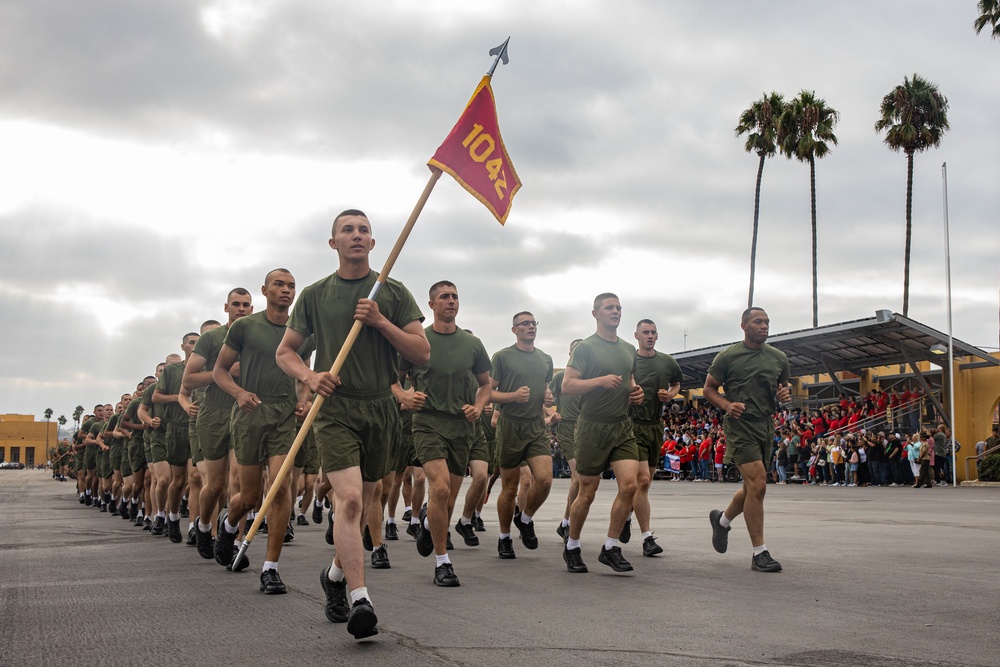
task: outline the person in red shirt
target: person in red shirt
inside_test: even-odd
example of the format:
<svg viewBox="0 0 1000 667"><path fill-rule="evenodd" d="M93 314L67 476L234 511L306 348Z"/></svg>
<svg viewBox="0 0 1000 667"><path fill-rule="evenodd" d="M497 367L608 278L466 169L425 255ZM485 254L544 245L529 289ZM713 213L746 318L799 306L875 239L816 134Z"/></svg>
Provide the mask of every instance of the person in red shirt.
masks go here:
<svg viewBox="0 0 1000 667"><path fill-rule="evenodd" d="M710 468L713 440L710 432L698 447L698 481L708 481L710 477Z"/></svg>
<svg viewBox="0 0 1000 667"><path fill-rule="evenodd" d="M715 442L714 466L715 470L716 480L720 482L723 481L722 470L726 447L725 437L723 435L719 435Z"/></svg>

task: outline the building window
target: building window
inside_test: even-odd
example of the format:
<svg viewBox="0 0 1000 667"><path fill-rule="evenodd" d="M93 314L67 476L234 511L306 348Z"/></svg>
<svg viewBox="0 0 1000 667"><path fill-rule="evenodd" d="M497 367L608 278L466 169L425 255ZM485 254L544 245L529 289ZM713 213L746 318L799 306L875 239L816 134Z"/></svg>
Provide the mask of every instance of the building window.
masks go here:
<svg viewBox="0 0 1000 667"><path fill-rule="evenodd" d="M11 462L20 462L20 447L11 447Z"/></svg>
<svg viewBox="0 0 1000 667"><path fill-rule="evenodd" d="M33 466L35 463L35 447L26 447L25 452L25 462L27 466Z"/></svg>

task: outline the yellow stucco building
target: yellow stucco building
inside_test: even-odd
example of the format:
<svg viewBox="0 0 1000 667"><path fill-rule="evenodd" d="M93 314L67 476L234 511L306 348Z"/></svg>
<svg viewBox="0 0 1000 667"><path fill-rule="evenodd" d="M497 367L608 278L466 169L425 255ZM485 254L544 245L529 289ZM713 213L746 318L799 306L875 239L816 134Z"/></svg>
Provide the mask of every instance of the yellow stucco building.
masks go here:
<svg viewBox="0 0 1000 667"><path fill-rule="evenodd" d="M33 415L0 414L0 462L19 462L27 466L44 465L48 459L46 452L48 448L56 447L58 443L58 424L54 421L38 422Z"/></svg>

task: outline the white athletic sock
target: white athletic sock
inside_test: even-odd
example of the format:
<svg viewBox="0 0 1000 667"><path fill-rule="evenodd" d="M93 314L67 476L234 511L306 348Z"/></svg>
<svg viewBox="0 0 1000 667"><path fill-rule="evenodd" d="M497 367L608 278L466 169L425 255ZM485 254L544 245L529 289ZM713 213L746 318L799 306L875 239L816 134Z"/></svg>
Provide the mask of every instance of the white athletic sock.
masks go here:
<svg viewBox="0 0 1000 667"><path fill-rule="evenodd" d="M86 496L90 496L91 494L91 490L89 489L88 488L85 492Z"/></svg>
<svg viewBox="0 0 1000 667"><path fill-rule="evenodd" d="M300 495L298 496L297 496L295 504L296 506L300 506L304 497L304 495Z"/></svg>
<svg viewBox="0 0 1000 667"><path fill-rule="evenodd" d="M178 521L180 517L180 514L170 513L167 516L170 521Z"/></svg>
<svg viewBox="0 0 1000 667"><path fill-rule="evenodd" d="M189 523L188 530L190 530L195 526L194 521L190 521Z"/></svg>
<svg viewBox="0 0 1000 667"><path fill-rule="evenodd" d="M206 523L202 523L199 518L198 525L198 530L203 533L209 533L211 530L211 524Z"/></svg>
<svg viewBox="0 0 1000 667"><path fill-rule="evenodd" d="M479 518L480 517L480 513L479 511L475 511L473 514L473 515L475 518Z"/></svg>
<svg viewBox="0 0 1000 667"><path fill-rule="evenodd" d="M510 533L500 533L499 538L502 539L510 539L511 535Z"/></svg>
<svg viewBox="0 0 1000 667"><path fill-rule="evenodd" d="M642 533L642 539L645 540L652 536L652 531L646 531Z"/></svg>
<svg viewBox="0 0 1000 667"><path fill-rule="evenodd" d="M753 555L755 556L760 554L767 550L766 545L762 544L761 545L753 548Z"/></svg>
<svg viewBox="0 0 1000 667"><path fill-rule="evenodd" d="M730 527L731 523L731 520L726 517L724 513L720 518L719 521L721 527L726 528Z"/></svg>
<svg viewBox="0 0 1000 667"><path fill-rule="evenodd" d="M443 554L444 555L439 555L435 554L436 563L436 567L447 563L450 564L451 562L447 553Z"/></svg>
<svg viewBox="0 0 1000 667"><path fill-rule="evenodd" d="M80 494L79 494L81 498L85 497L85 493L84 492L80 492Z"/></svg>
<svg viewBox="0 0 1000 667"><path fill-rule="evenodd" d="M317 507L322 507L323 505L322 501L318 499L315 499L314 502L314 506Z"/></svg>
<svg viewBox="0 0 1000 667"><path fill-rule="evenodd" d="M371 600L368 595L367 587L359 587L359 588L352 590L350 594L351 600L352 605L358 601L364 598L371 602Z"/></svg>
<svg viewBox="0 0 1000 667"><path fill-rule="evenodd" d="M162 510L158 512L157 511L156 516L158 518L166 518L166 517L165 513Z"/></svg>
<svg viewBox="0 0 1000 667"><path fill-rule="evenodd" d="M410 520L410 524L412 525L417 524L415 525L420 525L419 517L417 516L412 516Z"/></svg>
<svg viewBox="0 0 1000 667"><path fill-rule="evenodd" d="M394 517L390 516L388 516L386 520L387 525L388 524L393 524L393 526L396 522Z"/></svg>
<svg viewBox="0 0 1000 667"><path fill-rule="evenodd" d="M422 527L427 530L429 530L429 523L427 518L426 515L423 521L423 525Z"/></svg>
<svg viewBox="0 0 1000 667"><path fill-rule="evenodd" d="M575 549L580 547L580 540L575 540L570 537L567 541L566 546L567 550Z"/></svg>
<svg viewBox="0 0 1000 667"><path fill-rule="evenodd" d="M278 562L276 561L264 561L262 568L262 572L272 569L277 570Z"/></svg>
<svg viewBox="0 0 1000 667"><path fill-rule="evenodd" d="M331 566L328 572L327 579L332 582L339 582L345 580L345 575L342 569L331 563Z"/></svg>
<svg viewBox="0 0 1000 667"><path fill-rule="evenodd" d="M411 512L412 514L412 506L410 505L406 505L404 508L404 514L407 512Z"/></svg>
<svg viewBox="0 0 1000 667"><path fill-rule="evenodd" d="M256 512L254 511L249 511L246 516L246 520L252 523L256 516Z"/></svg>
<svg viewBox="0 0 1000 667"><path fill-rule="evenodd" d="M531 516L522 511L521 516L521 522L524 524L528 524L532 523L533 520Z"/></svg>
<svg viewBox="0 0 1000 667"><path fill-rule="evenodd" d="M460 519L459 521L461 525L467 525L471 523L471 518L468 518L463 515Z"/></svg>
<svg viewBox="0 0 1000 667"><path fill-rule="evenodd" d="M238 530L238 526L231 525L228 518L224 521L224 528L228 534L235 534Z"/></svg>
<svg viewBox="0 0 1000 667"><path fill-rule="evenodd" d="M605 550L609 550L615 547L619 547L619 540L616 538L607 537L604 546Z"/></svg>
<svg viewBox="0 0 1000 667"><path fill-rule="evenodd" d="M568 518L563 518L561 522L561 527L565 527L569 526L570 522Z"/></svg>
<svg viewBox="0 0 1000 667"><path fill-rule="evenodd" d="M628 514L627 520L631 520L633 517L633 511L630 511L629 516Z"/></svg>

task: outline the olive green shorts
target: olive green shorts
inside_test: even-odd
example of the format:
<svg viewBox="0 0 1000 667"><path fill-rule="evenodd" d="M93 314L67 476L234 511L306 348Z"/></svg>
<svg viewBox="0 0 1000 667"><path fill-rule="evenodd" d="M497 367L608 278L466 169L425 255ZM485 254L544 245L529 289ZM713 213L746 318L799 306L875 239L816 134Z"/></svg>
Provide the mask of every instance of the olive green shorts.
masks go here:
<svg viewBox="0 0 1000 667"><path fill-rule="evenodd" d="M485 462L490 466L494 465L495 451L495 438L487 439L486 435L482 427L481 423L477 423L475 430L475 437L472 448L470 452L469 461L481 461Z"/></svg>
<svg viewBox="0 0 1000 667"><path fill-rule="evenodd" d="M319 473L319 458L316 443L315 435L311 427L310 428L296 458L296 467L301 467L305 475L315 475ZM299 465L300 457L301 455L301 465Z"/></svg>
<svg viewBox="0 0 1000 667"><path fill-rule="evenodd" d="M582 415L578 420L575 433L576 439L576 468L579 475L592 476L601 475L612 462L623 460L639 460L639 451L633 431L631 421L628 417L613 423L606 423L589 420Z"/></svg>
<svg viewBox="0 0 1000 667"><path fill-rule="evenodd" d="M297 426L294 413L295 407L294 399L280 402L264 402L251 412L242 412L237 403L233 405L231 413L231 436L237 463L241 465L256 465L267 462L271 457L285 455L289 452L295 437Z"/></svg>
<svg viewBox="0 0 1000 667"><path fill-rule="evenodd" d="M100 448L96 445L87 445L84 451L84 467L87 471L96 469L97 451Z"/></svg>
<svg viewBox="0 0 1000 667"><path fill-rule="evenodd" d="M96 463L95 467L97 476L102 479L112 478L113 474L113 471L111 466L110 451L101 450L97 452Z"/></svg>
<svg viewBox="0 0 1000 667"><path fill-rule="evenodd" d="M324 403L314 423L314 431L321 465L325 473L359 466L364 482L377 482L390 472L398 454L401 431L399 406L395 398L388 392L374 396L357 397L336 393Z"/></svg>
<svg viewBox="0 0 1000 667"><path fill-rule="evenodd" d="M230 424L232 412L232 406L220 406L208 404L200 406L197 417L198 445L203 460L216 461L223 459L228 459L232 445Z"/></svg>
<svg viewBox="0 0 1000 667"><path fill-rule="evenodd" d="M464 477L475 438L476 431L475 424L467 420L464 415L447 415L439 413L416 412L413 418L413 443L417 458L422 463L445 458L450 474Z"/></svg>
<svg viewBox="0 0 1000 667"><path fill-rule="evenodd" d="M147 457L148 461L154 464L167 461L167 447L165 426L160 428L148 430L149 436L149 449L147 453Z"/></svg>
<svg viewBox="0 0 1000 667"><path fill-rule="evenodd" d="M536 419L524 420L504 416L502 412L498 421L496 432L496 447L498 454L498 463L501 469L511 469L518 468L532 458L539 456L551 456L550 438L546 430L544 420L540 417Z"/></svg>
<svg viewBox="0 0 1000 667"><path fill-rule="evenodd" d="M130 464L133 474L146 469L147 464L146 452L143 437L133 438L129 445L129 454Z"/></svg>
<svg viewBox="0 0 1000 667"><path fill-rule="evenodd" d="M567 461L575 459L576 451L575 428L576 424L576 420L562 420L557 423L556 431L557 441L561 450Z"/></svg>
<svg viewBox="0 0 1000 667"><path fill-rule="evenodd" d="M73 456L73 468L77 471L81 471L85 469L85 449L83 450L75 450Z"/></svg>
<svg viewBox="0 0 1000 667"><path fill-rule="evenodd" d="M124 440L114 439L110 447L110 463L112 470L121 470L124 450Z"/></svg>
<svg viewBox="0 0 1000 667"><path fill-rule="evenodd" d="M650 467L655 468L659 466L660 458L660 453L664 438L662 427L658 423L648 424L633 422L633 432L637 442L639 457L639 461L646 461Z"/></svg>
<svg viewBox="0 0 1000 667"><path fill-rule="evenodd" d="M127 438L121 441L121 456L120 467L119 469L123 478L127 478L133 474L129 453L130 447L130 439Z"/></svg>
<svg viewBox="0 0 1000 667"><path fill-rule="evenodd" d="M169 464L176 467L187 466L187 462L191 459L191 448L189 434L189 428L187 420L178 424L167 424L166 439L166 459Z"/></svg>
<svg viewBox="0 0 1000 667"><path fill-rule="evenodd" d="M746 419L735 419L725 416L723 420L723 428L726 439L726 450L723 462L737 465L741 465L755 461L766 461L774 435L774 425L771 419L750 420Z"/></svg>
<svg viewBox="0 0 1000 667"><path fill-rule="evenodd" d="M200 446L200 442L197 431L196 419L190 419L188 422L188 435L190 446L190 456L191 462L195 465L204 459Z"/></svg>

